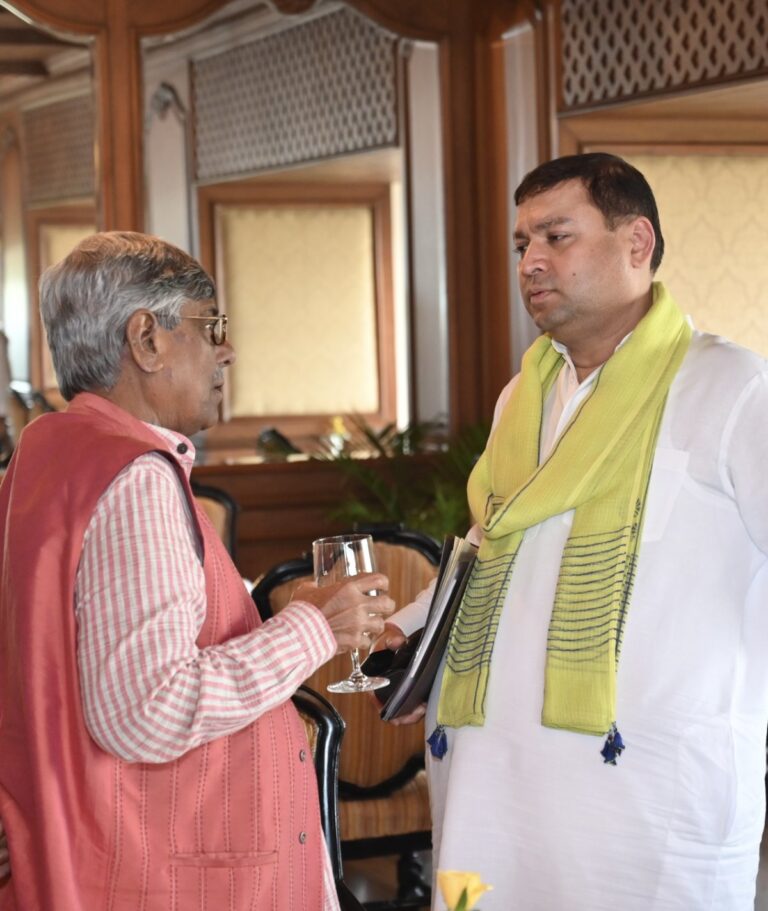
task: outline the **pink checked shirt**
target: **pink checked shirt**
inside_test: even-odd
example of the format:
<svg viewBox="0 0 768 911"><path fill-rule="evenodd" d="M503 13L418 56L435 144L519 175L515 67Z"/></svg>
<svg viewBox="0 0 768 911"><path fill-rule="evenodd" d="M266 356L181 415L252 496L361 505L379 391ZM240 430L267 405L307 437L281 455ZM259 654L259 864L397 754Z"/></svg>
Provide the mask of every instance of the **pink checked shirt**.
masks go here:
<svg viewBox="0 0 768 911"><path fill-rule="evenodd" d="M202 649L195 646L206 612L205 582L200 548L178 478L164 457L151 453L140 457L123 470L101 497L86 532L76 580L75 605L78 627L78 659L86 723L93 738L105 751L129 762L167 762L206 742L236 732L287 699L312 672L336 653L336 642L321 612L311 604L297 601L248 634ZM194 461L195 449L184 436L151 426L175 450L188 477ZM326 911L339 908L327 853L324 874Z"/></svg>

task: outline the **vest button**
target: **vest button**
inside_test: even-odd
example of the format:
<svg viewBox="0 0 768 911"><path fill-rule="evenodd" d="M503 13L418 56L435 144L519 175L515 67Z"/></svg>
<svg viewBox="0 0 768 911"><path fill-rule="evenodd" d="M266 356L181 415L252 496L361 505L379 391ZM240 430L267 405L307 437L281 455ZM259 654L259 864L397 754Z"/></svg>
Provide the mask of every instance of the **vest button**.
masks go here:
<svg viewBox="0 0 768 911"><path fill-rule="evenodd" d="M183 455L187 452L189 448L187 444L182 442L177 447L177 451L178 453Z"/></svg>
<svg viewBox="0 0 768 911"><path fill-rule="evenodd" d="M306 832L300 832L298 838L300 844L304 844L306 842L307 836Z"/></svg>
<svg viewBox="0 0 768 911"><path fill-rule="evenodd" d="M306 751L302 748L299 752L299 758L302 763L306 760Z"/></svg>

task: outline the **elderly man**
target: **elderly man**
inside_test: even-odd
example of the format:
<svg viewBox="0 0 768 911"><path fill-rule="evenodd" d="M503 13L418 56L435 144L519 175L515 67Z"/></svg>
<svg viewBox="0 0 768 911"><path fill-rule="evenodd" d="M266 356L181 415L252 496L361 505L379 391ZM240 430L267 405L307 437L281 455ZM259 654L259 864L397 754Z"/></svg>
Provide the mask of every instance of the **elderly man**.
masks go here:
<svg viewBox="0 0 768 911"><path fill-rule="evenodd" d="M62 393L70 403L66 412L44 416L26 428L0 490L2 574L0 619L0 813L9 839L12 876L0 890L0 908L36 911L162 911L207 908L329 911L338 907L320 824L311 755L290 696L306 677L338 651L361 645L363 636L380 632L393 606L387 595L366 596L372 588L386 591L386 578L368 575L322 591L310 585L277 617L261 625L239 575L204 515L197 509L188 483L195 452L189 437L217 420L225 368L235 360L210 278L192 258L157 238L132 233L105 233L89 237L41 279L41 310Z"/></svg>
<svg viewBox="0 0 768 911"><path fill-rule="evenodd" d="M764 812L765 731L768 708L768 365L759 357L716 337L692 330L664 287L651 281L664 251L655 200L642 174L619 158L601 153L549 161L527 175L516 192L519 280L527 308L542 334L524 357L521 373L501 393L489 442L468 483L479 553L427 711L436 867L478 871L495 888L481 899L483 911L590 911L607 906L628 911L752 911ZM425 597L396 616L389 640L420 625Z"/></svg>

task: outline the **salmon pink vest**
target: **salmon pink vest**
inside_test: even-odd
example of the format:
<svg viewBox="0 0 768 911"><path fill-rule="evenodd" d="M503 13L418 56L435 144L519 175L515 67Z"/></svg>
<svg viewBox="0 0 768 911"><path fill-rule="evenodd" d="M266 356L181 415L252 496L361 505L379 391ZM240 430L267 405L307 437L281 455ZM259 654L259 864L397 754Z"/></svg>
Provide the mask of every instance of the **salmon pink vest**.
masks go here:
<svg viewBox="0 0 768 911"><path fill-rule="evenodd" d="M290 702L268 712L240 732L195 748L176 761L160 764L127 763L101 750L88 734L83 717L76 651L75 578L85 532L99 497L123 468L145 452L160 451L177 471L202 536L207 594L207 618L196 643L200 648L246 633L260 622L234 565L209 523L196 509L187 478L171 452L139 421L97 395L78 395L66 412L41 416L26 429L0 489L0 813L9 835L13 877L0 891L1 911L289 911L322 911L323 848L315 778L302 722Z"/></svg>

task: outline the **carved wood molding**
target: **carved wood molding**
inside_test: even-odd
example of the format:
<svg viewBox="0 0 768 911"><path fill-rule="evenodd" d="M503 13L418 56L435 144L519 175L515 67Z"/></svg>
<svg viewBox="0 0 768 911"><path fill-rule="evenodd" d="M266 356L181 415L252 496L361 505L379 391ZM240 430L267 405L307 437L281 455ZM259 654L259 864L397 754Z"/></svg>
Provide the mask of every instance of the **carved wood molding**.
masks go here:
<svg viewBox="0 0 768 911"><path fill-rule="evenodd" d="M520 22L540 17L542 0L483 0L479 3L468 0L452 0L448 2L425 2L421 0L345 0L348 4L380 24L406 37L437 41L452 37L457 38L484 35L492 38L500 36L503 31Z"/></svg>
<svg viewBox="0 0 768 911"><path fill-rule="evenodd" d="M384 27L406 37L428 40L439 40L450 33L450 15L446 3L427 3L420 0L347 0L348 4Z"/></svg>
<svg viewBox="0 0 768 911"><path fill-rule="evenodd" d="M297 15L307 13L318 4L319 0L271 0L272 5L280 12L286 15Z"/></svg>
<svg viewBox="0 0 768 911"><path fill-rule="evenodd" d="M35 24L43 25L57 30L71 32L77 34L95 35L107 23L105 5L97 0L61 0L13 0L8 5L14 11L33 20Z"/></svg>
<svg viewBox="0 0 768 911"><path fill-rule="evenodd" d="M14 10L31 18L37 23L59 30L88 35L98 35L104 28L127 25L143 34L174 32L195 24L225 4L226 0L175 0L171 3L158 2L154 0L11 0L9 6Z"/></svg>

